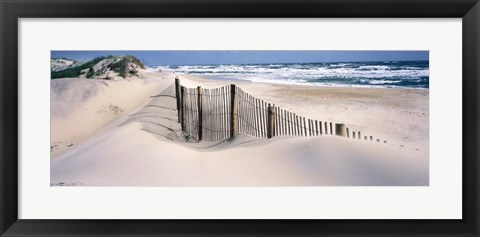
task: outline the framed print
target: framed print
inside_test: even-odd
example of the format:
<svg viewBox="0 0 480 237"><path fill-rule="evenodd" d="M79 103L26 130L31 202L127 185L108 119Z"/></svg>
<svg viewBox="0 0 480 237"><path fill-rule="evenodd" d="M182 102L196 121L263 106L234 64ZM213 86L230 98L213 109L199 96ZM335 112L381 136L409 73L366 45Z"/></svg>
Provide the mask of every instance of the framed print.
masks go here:
<svg viewBox="0 0 480 237"><path fill-rule="evenodd" d="M478 125L479 5L478 1L281 1L236 2L232 1L38 1L2 1L1 147L1 236L52 235L314 235L322 236L393 235L404 236L423 235L478 236Z"/></svg>

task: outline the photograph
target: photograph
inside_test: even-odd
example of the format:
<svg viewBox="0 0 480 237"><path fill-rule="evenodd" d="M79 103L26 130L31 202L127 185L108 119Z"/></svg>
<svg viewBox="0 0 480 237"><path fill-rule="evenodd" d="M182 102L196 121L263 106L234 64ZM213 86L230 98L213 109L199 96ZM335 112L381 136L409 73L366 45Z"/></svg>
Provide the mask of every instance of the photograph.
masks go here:
<svg viewBox="0 0 480 237"><path fill-rule="evenodd" d="M429 50L164 50L72 50L50 50L50 187L284 187L339 186L429 186L429 148Z"/></svg>
<svg viewBox="0 0 480 237"><path fill-rule="evenodd" d="M280 236L425 236L479 236L479 164L480 0L353 1L349 0L187 1L148 0L144 1L39 0L25 1L0 0L1 55L0 84L1 177L0 236Z"/></svg>

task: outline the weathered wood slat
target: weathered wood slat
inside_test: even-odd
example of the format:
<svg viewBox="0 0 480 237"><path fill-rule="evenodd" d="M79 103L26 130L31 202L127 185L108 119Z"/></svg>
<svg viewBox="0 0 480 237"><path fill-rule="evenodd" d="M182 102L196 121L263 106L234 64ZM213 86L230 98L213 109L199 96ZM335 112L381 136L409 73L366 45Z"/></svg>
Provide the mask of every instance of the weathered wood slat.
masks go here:
<svg viewBox="0 0 480 237"><path fill-rule="evenodd" d="M188 110L189 119L188 120L189 134L191 137L195 137L193 135L193 129L192 125L193 117L193 113L192 109L193 105L193 99L191 95L191 89L189 89L187 95L188 93L188 99L189 103Z"/></svg>
<svg viewBox="0 0 480 237"><path fill-rule="evenodd" d="M273 132L273 136L281 136L282 134L281 127L280 129L281 123L279 115L280 117L280 108L276 107L274 108L275 110L275 116L274 114L275 120L278 122L276 123L275 124L275 130Z"/></svg>
<svg viewBox="0 0 480 237"><path fill-rule="evenodd" d="M222 139L222 133L221 120L222 122L221 102L220 98L221 92L221 88L217 88L216 91L216 96L215 96L217 103L216 110L217 108L217 139L220 140Z"/></svg>
<svg viewBox="0 0 480 237"><path fill-rule="evenodd" d="M209 109L208 98L209 91L208 89L204 89L204 94L203 92L204 98L204 109L203 107L204 116L203 121L204 119L204 135L206 140L210 141L209 133L210 133L209 129L210 129L209 123L210 119Z"/></svg>
<svg viewBox="0 0 480 237"><path fill-rule="evenodd" d="M226 118L226 125L225 123L226 129L225 138L228 138L229 136L230 130L229 132L230 127L229 126L231 117L229 116L230 114L229 102L230 94L230 90L229 86L227 86L225 87L226 93L224 98L225 100L225 104Z"/></svg>
<svg viewBox="0 0 480 237"><path fill-rule="evenodd" d="M224 119L223 102L223 87L219 88L219 93L218 97L219 103L219 115L220 113L219 120L219 136L220 140L223 140L224 138L224 134L223 136L224 131L224 127L223 125Z"/></svg>
<svg viewBox="0 0 480 237"><path fill-rule="evenodd" d="M239 89L239 96L240 108L239 118L242 118L239 121L241 122L241 126L240 127L241 133L245 133L245 125L244 108L244 97L243 90Z"/></svg>
<svg viewBox="0 0 480 237"><path fill-rule="evenodd" d="M226 138L225 133L226 130L227 132L226 125L226 117L227 119L225 108L226 101L225 100L225 93L226 95L225 87L222 87L222 95L220 97L220 101L221 101L220 105L222 110L222 140Z"/></svg>
<svg viewBox="0 0 480 237"><path fill-rule="evenodd" d="M261 119L262 133L262 137L265 137L266 135L266 119L265 108L263 100L260 100L261 114Z"/></svg>
<svg viewBox="0 0 480 237"><path fill-rule="evenodd" d="M312 120L310 119L308 119L308 134L311 136L313 136L312 131L313 131L312 126L313 128L312 124Z"/></svg>
<svg viewBox="0 0 480 237"><path fill-rule="evenodd" d="M238 127L237 111L236 86L233 84L231 84L230 87L230 114L231 118L230 125L230 136L232 139L235 135L237 131Z"/></svg>
<svg viewBox="0 0 480 237"><path fill-rule="evenodd" d="M222 117L220 107L221 109L220 102L220 88L217 88L216 91L216 99L217 105L216 103L217 117L217 125L216 123L217 129L216 128L217 133L217 140L221 140L221 119Z"/></svg>
<svg viewBox="0 0 480 237"><path fill-rule="evenodd" d="M252 106L252 96L250 95L248 95L248 112L249 118L250 130L250 134L251 136L255 136L255 116L253 112L255 111L255 107Z"/></svg>
<svg viewBox="0 0 480 237"><path fill-rule="evenodd" d="M286 119L285 123L286 121L286 134L287 136L291 136L291 127L290 112L286 110L285 111Z"/></svg>
<svg viewBox="0 0 480 237"><path fill-rule="evenodd" d="M293 116L295 127L295 136L300 136L300 133L298 119L298 114L297 116L294 112Z"/></svg>
<svg viewBox="0 0 480 237"><path fill-rule="evenodd" d="M319 121L319 131L320 135L323 135L322 126L322 121Z"/></svg>
<svg viewBox="0 0 480 237"><path fill-rule="evenodd" d="M201 141L203 137L203 124L202 115L203 117L202 110L202 90L201 86L198 86L197 89L197 101L198 119L198 140Z"/></svg>
<svg viewBox="0 0 480 237"><path fill-rule="evenodd" d="M305 117L303 117L303 122L304 130L305 138L307 135L307 128L306 124Z"/></svg>
<svg viewBox="0 0 480 237"><path fill-rule="evenodd" d="M241 115L243 123L243 128L242 133L245 134L247 133L247 125L246 108L245 93L242 89L241 91L242 95L242 101L241 99L242 105L242 110Z"/></svg>
<svg viewBox="0 0 480 237"><path fill-rule="evenodd" d="M330 122L330 133L331 135L335 135L335 132L334 134L333 129L332 122Z"/></svg>
<svg viewBox="0 0 480 237"><path fill-rule="evenodd" d="M213 127L214 123L215 116L214 111L214 99L213 94L214 96L214 92L211 88L209 91L210 95L209 99L210 105L210 128L209 126L211 141L215 141L215 137L214 126Z"/></svg>
<svg viewBox="0 0 480 237"><path fill-rule="evenodd" d="M252 119L254 130L253 128L253 133L255 137L259 137L259 129L257 117L257 113L258 111L256 105L256 98L252 96Z"/></svg>

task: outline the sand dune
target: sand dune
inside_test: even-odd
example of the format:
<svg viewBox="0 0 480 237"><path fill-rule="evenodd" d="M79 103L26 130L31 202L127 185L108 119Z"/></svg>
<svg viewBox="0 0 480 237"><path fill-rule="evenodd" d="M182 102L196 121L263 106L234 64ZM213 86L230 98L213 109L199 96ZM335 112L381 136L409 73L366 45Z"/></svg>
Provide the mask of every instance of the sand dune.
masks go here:
<svg viewBox="0 0 480 237"><path fill-rule="evenodd" d="M115 120L126 116L133 111L149 102L150 96L154 95L167 86L171 84L174 76L170 74L155 74L144 72L142 79L130 80L129 79L114 81L90 79L71 78L63 79L56 79L51 81L51 152L52 157L59 155L77 145L103 128Z"/></svg>
<svg viewBox="0 0 480 237"><path fill-rule="evenodd" d="M61 81L52 81L52 142L61 141L75 143L69 147L65 146L52 151L51 168L51 184L56 185L114 186L260 186L365 185L429 185L428 132L428 90L352 88L326 88L241 82L234 82L253 95L305 116L318 119L342 122L388 140L388 144L348 139L334 136L323 136L312 138L289 137L268 139L260 139L242 135L225 141L196 144L185 141L179 132L179 125L175 120L174 103L166 96L157 96L170 91L175 75L150 72L143 80L110 82L104 81L65 79ZM215 81L204 78L180 75L182 85L192 87L200 85L209 89L232 82ZM112 112L111 104L122 109L120 113ZM148 106L160 104L165 106Z"/></svg>

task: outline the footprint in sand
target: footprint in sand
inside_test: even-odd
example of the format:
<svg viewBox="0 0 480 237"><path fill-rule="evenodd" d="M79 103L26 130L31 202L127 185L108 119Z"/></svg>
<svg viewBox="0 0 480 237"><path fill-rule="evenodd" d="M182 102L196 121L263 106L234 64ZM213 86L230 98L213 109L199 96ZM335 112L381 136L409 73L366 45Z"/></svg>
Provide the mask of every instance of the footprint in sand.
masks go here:
<svg viewBox="0 0 480 237"><path fill-rule="evenodd" d="M95 112L98 114L102 113L109 112L113 114L119 114L125 111L120 107L119 106L110 104L111 105L105 106L101 109Z"/></svg>

